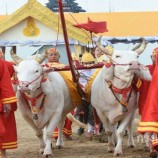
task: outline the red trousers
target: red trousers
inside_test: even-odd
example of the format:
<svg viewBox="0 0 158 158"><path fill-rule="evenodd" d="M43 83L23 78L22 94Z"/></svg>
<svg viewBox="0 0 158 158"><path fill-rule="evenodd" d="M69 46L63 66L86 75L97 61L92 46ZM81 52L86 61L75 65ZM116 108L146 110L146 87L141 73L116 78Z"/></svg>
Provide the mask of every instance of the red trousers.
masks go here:
<svg viewBox="0 0 158 158"><path fill-rule="evenodd" d="M6 118L4 113L0 113L0 150L2 149L6 150L4 149L12 149L17 148L17 135L16 124L15 120L14 111L11 111L7 117Z"/></svg>
<svg viewBox="0 0 158 158"><path fill-rule="evenodd" d="M72 135L72 131L71 124L72 126L72 121L70 121L67 117L65 120L65 124L63 128L63 134L67 136L68 136ZM58 136L58 128L55 128L53 135L54 138L57 138Z"/></svg>

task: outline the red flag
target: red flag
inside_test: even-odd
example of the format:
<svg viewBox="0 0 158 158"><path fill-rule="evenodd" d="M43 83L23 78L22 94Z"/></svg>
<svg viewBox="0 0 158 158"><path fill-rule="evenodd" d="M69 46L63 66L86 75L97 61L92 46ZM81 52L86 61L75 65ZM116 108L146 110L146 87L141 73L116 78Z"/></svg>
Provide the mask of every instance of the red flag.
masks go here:
<svg viewBox="0 0 158 158"><path fill-rule="evenodd" d="M90 32L93 32L97 34L97 33L101 33L109 31L107 29L107 25L105 21L95 22L94 22L88 18L88 21L89 22L80 24L72 25L78 28L84 29Z"/></svg>

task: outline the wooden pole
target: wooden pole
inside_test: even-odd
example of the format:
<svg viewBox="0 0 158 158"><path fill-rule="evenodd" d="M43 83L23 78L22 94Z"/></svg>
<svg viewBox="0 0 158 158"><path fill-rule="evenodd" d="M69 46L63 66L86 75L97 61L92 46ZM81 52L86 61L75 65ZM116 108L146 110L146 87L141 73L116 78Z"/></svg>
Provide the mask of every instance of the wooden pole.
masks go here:
<svg viewBox="0 0 158 158"><path fill-rule="evenodd" d="M71 51L70 51L68 38L66 24L65 25L65 20L63 10L62 0L58 0L59 11L60 13L62 27L63 31L64 39L65 42L67 55L70 67L71 72L72 74L73 80L76 84L78 91L84 100L85 100L85 94L80 85L78 80L79 80L77 75L76 74L75 65L74 67L73 61L71 55Z"/></svg>

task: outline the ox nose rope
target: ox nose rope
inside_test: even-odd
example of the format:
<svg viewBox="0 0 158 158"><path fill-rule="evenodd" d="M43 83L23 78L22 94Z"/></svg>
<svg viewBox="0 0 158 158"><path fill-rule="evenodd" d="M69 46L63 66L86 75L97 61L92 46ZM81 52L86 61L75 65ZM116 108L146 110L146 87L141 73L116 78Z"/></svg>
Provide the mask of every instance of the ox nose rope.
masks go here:
<svg viewBox="0 0 158 158"><path fill-rule="evenodd" d="M22 85L26 85L27 88L29 85L37 80L42 76L43 78L43 74L40 74L36 79L30 82L24 81L20 81L18 80L19 85L21 82Z"/></svg>
<svg viewBox="0 0 158 158"><path fill-rule="evenodd" d="M24 93L20 91L22 96L23 96L24 100L28 102L29 100L31 104L31 105L30 109L33 114L34 114L33 117L34 120L38 120L38 114L41 110L43 107L46 95L45 94L42 100L41 104L39 108L36 107L36 104L37 100L43 96L43 92L42 92L36 96L37 97L32 98L28 96ZM46 80L45 76L42 74L40 74L36 79L30 82L24 81L19 81L19 83L26 85L26 87L30 86L28 85L36 81L42 76L42 78L41 82L45 82Z"/></svg>
<svg viewBox="0 0 158 158"><path fill-rule="evenodd" d="M120 64L115 61L109 56L105 54L109 59L111 65L117 66L115 65L126 66L131 65L133 63L124 64ZM148 69L147 66L146 66L142 64L138 63L138 65L139 65L141 69L146 70Z"/></svg>

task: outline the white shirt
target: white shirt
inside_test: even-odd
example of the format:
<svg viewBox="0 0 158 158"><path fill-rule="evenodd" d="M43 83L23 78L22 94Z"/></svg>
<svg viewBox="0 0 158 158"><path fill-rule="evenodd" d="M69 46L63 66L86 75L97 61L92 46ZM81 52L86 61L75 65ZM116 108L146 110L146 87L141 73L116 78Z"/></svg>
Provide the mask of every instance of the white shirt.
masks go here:
<svg viewBox="0 0 158 158"><path fill-rule="evenodd" d="M86 85L88 80L89 80L95 70L96 69L86 69L84 70L79 70L80 76L79 81L80 83L83 87L84 89Z"/></svg>

